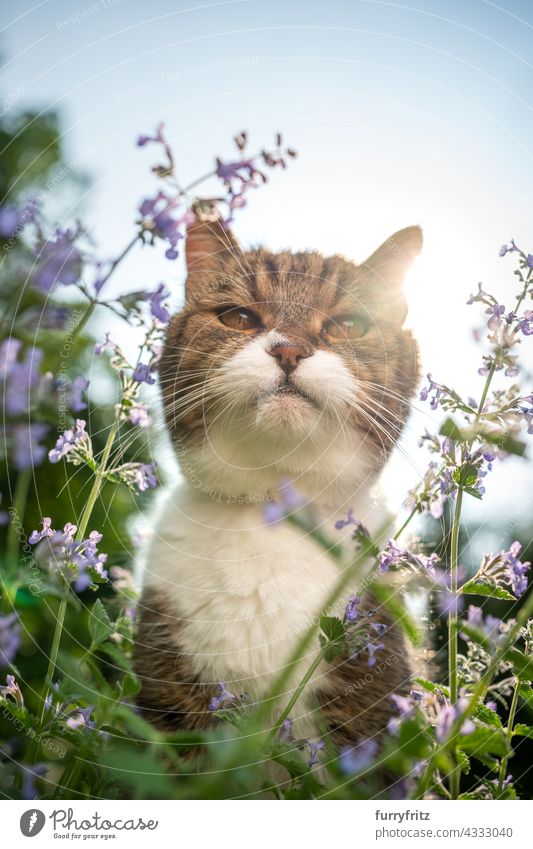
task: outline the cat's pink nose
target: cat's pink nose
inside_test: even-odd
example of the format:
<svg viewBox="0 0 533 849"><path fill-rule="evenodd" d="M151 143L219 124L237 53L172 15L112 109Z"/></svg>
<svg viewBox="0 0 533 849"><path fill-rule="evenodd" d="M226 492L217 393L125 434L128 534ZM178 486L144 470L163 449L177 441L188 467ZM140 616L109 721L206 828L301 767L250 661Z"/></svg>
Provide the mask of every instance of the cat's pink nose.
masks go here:
<svg viewBox="0 0 533 849"><path fill-rule="evenodd" d="M269 350L270 355L276 358L280 367L287 375L296 369L301 359L310 356L310 352L302 346L287 344L280 344Z"/></svg>

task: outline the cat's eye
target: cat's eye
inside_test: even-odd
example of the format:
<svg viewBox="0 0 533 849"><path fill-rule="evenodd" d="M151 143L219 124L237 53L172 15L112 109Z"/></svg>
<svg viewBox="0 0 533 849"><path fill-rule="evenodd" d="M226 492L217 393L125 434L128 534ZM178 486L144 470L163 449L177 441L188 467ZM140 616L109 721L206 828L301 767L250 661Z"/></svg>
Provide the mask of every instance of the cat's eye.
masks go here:
<svg viewBox="0 0 533 849"><path fill-rule="evenodd" d="M359 314L349 314L326 321L323 327L323 333L329 341L334 343L339 342L351 341L360 338L366 334L368 330L368 323L365 317Z"/></svg>
<svg viewBox="0 0 533 849"><path fill-rule="evenodd" d="M232 307L222 309L218 311L218 317L221 323L230 328L242 332L251 332L261 328L261 320L258 315L251 310L239 307Z"/></svg>

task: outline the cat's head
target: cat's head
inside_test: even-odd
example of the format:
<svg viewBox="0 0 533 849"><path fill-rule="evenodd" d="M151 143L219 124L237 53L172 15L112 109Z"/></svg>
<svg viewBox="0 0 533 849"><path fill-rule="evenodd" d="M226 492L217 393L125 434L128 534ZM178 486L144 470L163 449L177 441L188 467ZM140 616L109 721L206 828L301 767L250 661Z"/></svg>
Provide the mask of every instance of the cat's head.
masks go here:
<svg viewBox="0 0 533 849"><path fill-rule="evenodd" d="M423 245L420 228L412 226L393 235L360 266L338 256L324 257L315 252L269 252L263 248L241 251L232 234L217 223L196 222L189 230L186 245L187 275L185 307L172 319L159 369L167 424L185 470L190 470L202 485L224 491L258 491L284 477L298 478L315 475L318 481L342 475L356 484L380 470L404 426L419 370L417 346L410 332L402 328L407 309L402 289L405 274Z"/></svg>

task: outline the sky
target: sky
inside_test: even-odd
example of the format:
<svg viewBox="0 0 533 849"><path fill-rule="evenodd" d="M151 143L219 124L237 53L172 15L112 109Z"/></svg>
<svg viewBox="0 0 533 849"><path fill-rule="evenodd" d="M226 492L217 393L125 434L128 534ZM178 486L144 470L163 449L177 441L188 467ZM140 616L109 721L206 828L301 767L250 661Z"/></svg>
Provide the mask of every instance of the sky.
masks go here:
<svg viewBox="0 0 533 849"><path fill-rule="evenodd" d="M106 255L113 255L131 236L139 200L154 192L153 151L135 146L135 138L164 120L183 184L210 169L214 156L232 154L231 135L247 128L257 149L268 145L279 129L300 157L253 196L236 221L235 232L244 245L261 243L273 248L312 248L361 261L395 230L416 223L424 228L425 249L408 279L409 321L420 341L425 368L436 378L471 395L480 395L479 354L471 342L471 327L479 318L464 302L480 281L497 292L502 303L509 303L512 280L510 260L497 257L500 245L511 237L532 252L532 66L533 7L528 1L414 0L409 4L371 0L268 0L233 0L213 3L127 0L44 0L38 3L22 1L4 7L0 28L0 47L4 60L0 96L4 109L27 106L61 111L68 168L85 170L93 179L84 196L64 212L66 220L81 214ZM117 291L152 286L164 279L178 301L183 287L183 266L165 261L162 250L145 249L124 263L113 284ZM405 439L406 458L398 453L386 478L394 503L425 466L428 457L416 448L416 435L433 420L418 402ZM529 465L511 461L496 472L483 515L497 515L503 500L512 508L518 501L527 514L531 475Z"/></svg>

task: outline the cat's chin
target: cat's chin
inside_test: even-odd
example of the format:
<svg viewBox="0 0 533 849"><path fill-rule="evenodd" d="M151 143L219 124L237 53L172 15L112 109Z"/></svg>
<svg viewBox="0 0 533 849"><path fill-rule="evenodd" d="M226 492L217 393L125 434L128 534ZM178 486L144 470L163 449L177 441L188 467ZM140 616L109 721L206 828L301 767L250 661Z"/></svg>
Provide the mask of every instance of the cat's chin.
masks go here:
<svg viewBox="0 0 533 849"><path fill-rule="evenodd" d="M297 392L281 391L260 399L257 403L256 424L260 429L265 429L277 436L287 436L287 431L296 435L305 436L316 427L322 413L314 401Z"/></svg>

